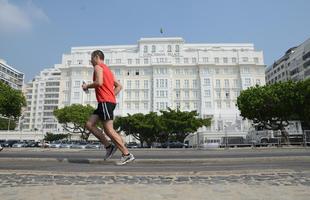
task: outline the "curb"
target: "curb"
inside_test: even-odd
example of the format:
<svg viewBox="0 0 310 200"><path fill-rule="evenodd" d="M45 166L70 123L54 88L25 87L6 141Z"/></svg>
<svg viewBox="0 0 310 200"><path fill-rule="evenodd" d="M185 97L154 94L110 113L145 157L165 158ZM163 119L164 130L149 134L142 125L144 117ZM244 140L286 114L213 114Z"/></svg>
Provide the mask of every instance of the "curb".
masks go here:
<svg viewBox="0 0 310 200"><path fill-rule="evenodd" d="M137 158L134 162L140 164L200 164L204 165L205 164L210 164L230 162L241 162L254 161L258 162L279 161L310 161L310 156L288 156L286 157L258 157L236 158L216 158L194 159L141 159ZM0 161L26 161L49 162L71 163L92 164L114 164L119 159L111 159L107 161L100 159L84 159L72 158L74 159L68 158L34 158L18 157L14 158L8 157L0 157Z"/></svg>

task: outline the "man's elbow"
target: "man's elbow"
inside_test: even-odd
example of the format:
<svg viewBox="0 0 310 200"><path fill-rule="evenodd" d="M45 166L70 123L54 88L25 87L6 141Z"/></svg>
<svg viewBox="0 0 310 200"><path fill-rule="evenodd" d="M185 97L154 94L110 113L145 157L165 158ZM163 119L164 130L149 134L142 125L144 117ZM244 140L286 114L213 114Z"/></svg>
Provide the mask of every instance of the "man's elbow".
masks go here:
<svg viewBox="0 0 310 200"><path fill-rule="evenodd" d="M97 87L101 87L103 85L103 81L98 81L97 83Z"/></svg>

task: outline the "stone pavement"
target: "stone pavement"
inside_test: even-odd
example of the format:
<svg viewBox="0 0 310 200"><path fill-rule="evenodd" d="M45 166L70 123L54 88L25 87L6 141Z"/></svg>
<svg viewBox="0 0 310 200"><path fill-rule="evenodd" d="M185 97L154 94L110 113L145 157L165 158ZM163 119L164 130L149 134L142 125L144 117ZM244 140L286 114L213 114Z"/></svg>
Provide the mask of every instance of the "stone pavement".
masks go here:
<svg viewBox="0 0 310 200"><path fill-rule="evenodd" d="M181 175L165 176L158 175L154 176L148 175L96 175L79 174L75 175L71 174L50 174L38 173L0 172L0 196L1 200L6 200L29 199L33 200L38 199L104 199L129 199L142 200L146 199L150 200L154 199L158 200L163 199L243 199L247 200L264 199L282 199L280 200L292 199L296 200L303 199L309 199L310 193L310 172L289 172L232 174L220 175L216 174L210 175Z"/></svg>

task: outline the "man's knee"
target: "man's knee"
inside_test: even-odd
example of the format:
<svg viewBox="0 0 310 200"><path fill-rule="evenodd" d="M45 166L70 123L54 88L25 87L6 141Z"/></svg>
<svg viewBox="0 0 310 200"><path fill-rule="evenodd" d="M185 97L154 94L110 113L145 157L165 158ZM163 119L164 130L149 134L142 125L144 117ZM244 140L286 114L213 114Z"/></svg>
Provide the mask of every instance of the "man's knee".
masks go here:
<svg viewBox="0 0 310 200"><path fill-rule="evenodd" d="M87 121L85 125L87 129L92 129L94 127L94 123L90 122L92 121Z"/></svg>

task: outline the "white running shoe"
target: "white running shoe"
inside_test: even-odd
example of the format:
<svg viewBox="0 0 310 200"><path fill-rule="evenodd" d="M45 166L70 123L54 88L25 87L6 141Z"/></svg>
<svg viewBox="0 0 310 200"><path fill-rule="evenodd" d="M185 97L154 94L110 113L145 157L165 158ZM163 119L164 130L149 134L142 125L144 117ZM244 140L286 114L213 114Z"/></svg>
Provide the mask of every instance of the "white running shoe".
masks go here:
<svg viewBox="0 0 310 200"><path fill-rule="evenodd" d="M129 155L125 156L124 154L121 158L120 161L116 162L116 165L120 165L119 166L127 164L134 161L135 160L135 156L134 158L133 154L129 153Z"/></svg>

